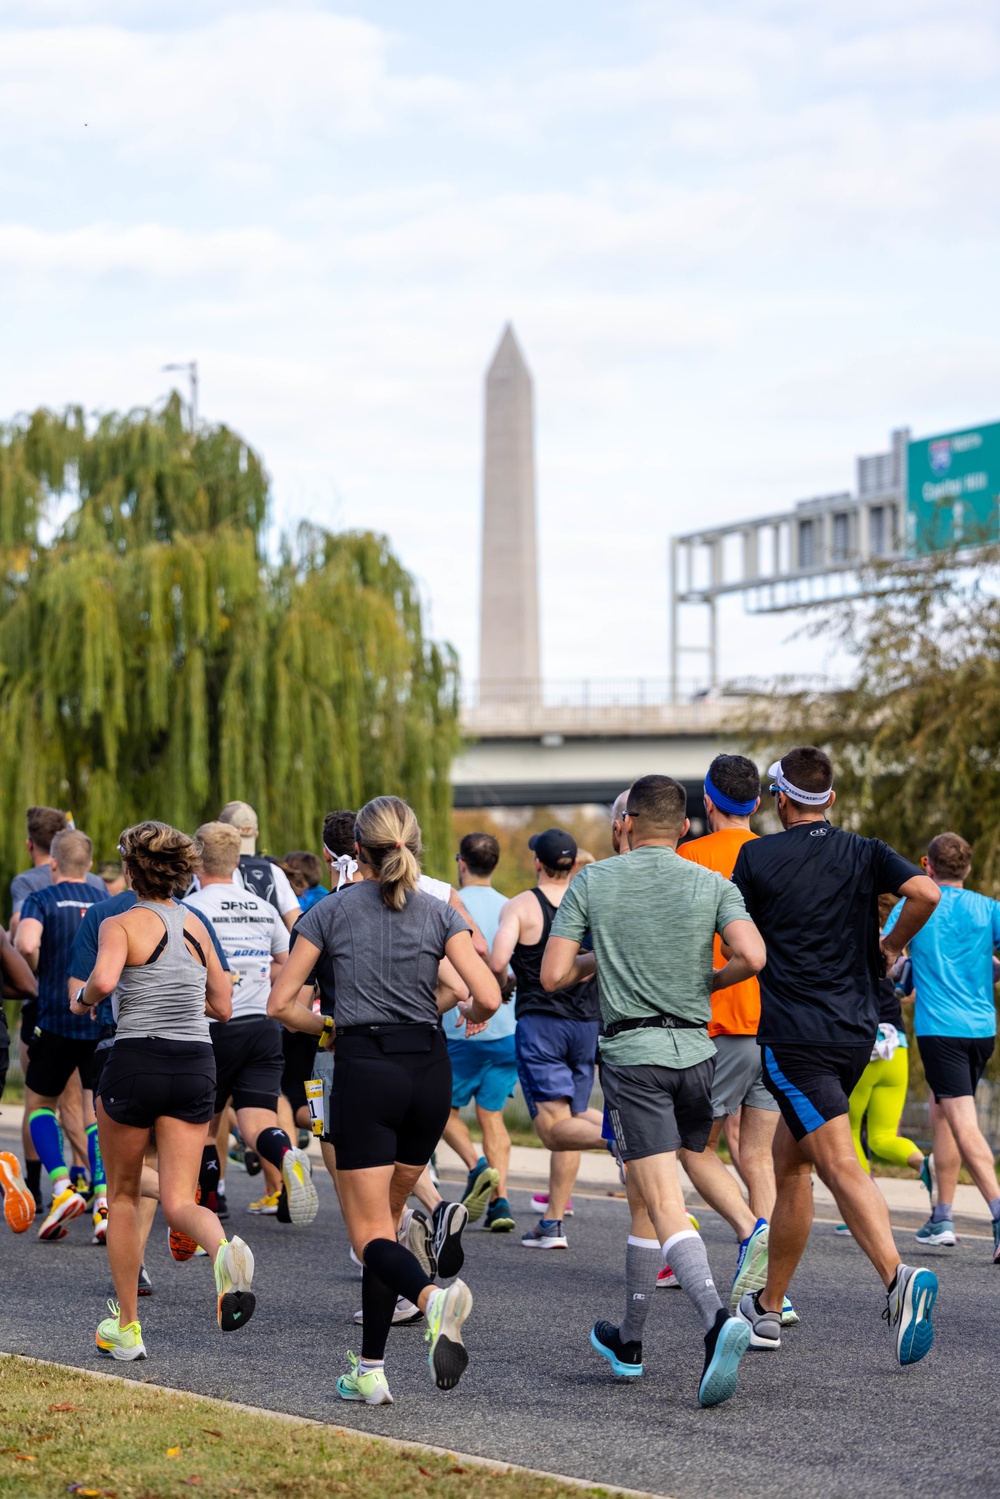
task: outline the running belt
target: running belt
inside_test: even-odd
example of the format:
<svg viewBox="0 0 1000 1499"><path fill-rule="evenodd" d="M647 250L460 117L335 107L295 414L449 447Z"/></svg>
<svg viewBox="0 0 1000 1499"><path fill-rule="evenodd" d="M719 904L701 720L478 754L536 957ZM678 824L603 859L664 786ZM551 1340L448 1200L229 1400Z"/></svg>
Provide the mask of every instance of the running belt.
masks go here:
<svg viewBox="0 0 1000 1499"><path fill-rule="evenodd" d="M703 1029L707 1027L708 1021L691 1020L665 1014L638 1018L626 1019L604 1026L601 1031L601 1037L610 1038L620 1033L648 1028L689 1029Z"/></svg>

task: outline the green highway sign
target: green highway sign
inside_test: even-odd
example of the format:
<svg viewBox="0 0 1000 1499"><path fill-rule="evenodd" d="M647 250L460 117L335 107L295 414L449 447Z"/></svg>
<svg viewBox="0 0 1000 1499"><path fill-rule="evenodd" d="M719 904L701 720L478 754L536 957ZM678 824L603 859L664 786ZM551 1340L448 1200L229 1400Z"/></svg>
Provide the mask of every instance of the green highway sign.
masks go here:
<svg viewBox="0 0 1000 1499"><path fill-rule="evenodd" d="M907 550L912 554L924 554L958 545L969 546L1000 540L1000 422L908 443Z"/></svg>

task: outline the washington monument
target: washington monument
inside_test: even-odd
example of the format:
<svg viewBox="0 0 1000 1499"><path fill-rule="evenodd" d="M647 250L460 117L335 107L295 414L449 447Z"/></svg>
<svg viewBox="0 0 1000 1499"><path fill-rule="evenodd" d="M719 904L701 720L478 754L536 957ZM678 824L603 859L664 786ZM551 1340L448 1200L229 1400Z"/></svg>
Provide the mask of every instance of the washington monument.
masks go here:
<svg viewBox="0 0 1000 1499"><path fill-rule="evenodd" d="M536 692L540 676L532 380L512 328L508 323L485 380L485 435L480 624L480 700L494 699L512 689L522 695Z"/></svg>

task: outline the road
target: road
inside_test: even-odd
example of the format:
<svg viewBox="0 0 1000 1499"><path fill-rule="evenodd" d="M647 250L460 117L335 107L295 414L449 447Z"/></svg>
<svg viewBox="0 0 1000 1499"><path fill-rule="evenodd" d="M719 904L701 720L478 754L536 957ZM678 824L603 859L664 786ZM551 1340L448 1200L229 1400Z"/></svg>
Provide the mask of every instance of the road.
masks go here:
<svg viewBox="0 0 1000 1499"><path fill-rule="evenodd" d="M156 1294L140 1305L149 1359L137 1365L113 1365L94 1356L93 1331L111 1291L104 1250L91 1246L89 1218L72 1224L68 1238L54 1245L0 1231L0 1348L140 1379L551 1471L686 1499L850 1499L994 1495L999 1278L985 1238L967 1239L957 1251L922 1256L941 1276L937 1343L925 1363L903 1371L893 1361L880 1284L854 1244L817 1225L793 1291L803 1324L786 1334L781 1353L746 1356L738 1396L724 1407L703 1412L696 1401L703 1342L683 1292L659 1291L646 1329L644 1378L617 1382L586 1341L595 1317L620 1317L626 1213L623 1201L579 1197L567 1253L526 1251L517 1240L468 1229L465 1275L477 1303L466 1328L471 1367L456 1392L443 1395L430 1384L420 1328L394 1330L387 1365L395 1406L375 1409L341 1403L333 1391L347 1348L361 1346L351 1316L360 1305L360 1288L328 1178L320 1180L321 1211L313 1226L299 1230L245 1214L255 1182L232 1171L230 1232L240 1230L256 1252L258 1310L245 1332L223 1336L215 1326L213 1277L207 1259L173 1264L159 1218L147 1259ZM735 1251L726 1225L706 1212L701 1224L719 1283L730 1277ZM519 1226L530 1224L528 1193L512 1193ZM900 1229L900 1252L916 1263L911 1234Z"/></svg>

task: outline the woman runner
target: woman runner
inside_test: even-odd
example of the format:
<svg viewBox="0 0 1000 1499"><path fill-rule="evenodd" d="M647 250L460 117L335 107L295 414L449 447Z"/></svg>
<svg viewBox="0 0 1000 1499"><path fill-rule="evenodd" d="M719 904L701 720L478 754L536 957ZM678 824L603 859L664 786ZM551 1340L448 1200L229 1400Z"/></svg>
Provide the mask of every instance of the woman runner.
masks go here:
<svg viewBox="0 0 1000 1499"><path fill-rule="evenodd" d="M101 1076L97 1109L100 1149L106 1169L109 1213L106 1244L117 1300L108 1303L111 1316L100 1323L95 1337L99 1348L119 1361L146 1358L137 1311L137 1286L142 1254L138 1218L144 1151L155 1128L161 1205L169 1226L203 1246L214 1261L219 1325L225 1332L245 1325L254 1311L252 1252L239 1237L227 1242L217 1215L196 1203L199 1167L215 1102L216 1072L208 1019L226 1021L232 1013L231 985L201 919L173 899L173 891L186 888L200 858L196 841L160 822L146 821L122 832L118 850L139 903L101 923L97 961L90 977L71 1002L75 1013L83 1013L115 993L117 1029L111 1054Z"/></svg>
<svg viewBox="0 0 1000 1499"><path fill-rule="evenodd" d="M450 1115L452 1080L447 1048L439 1023L438 986L440 961L447 955L472 996L468 1006L474 1024L487 1021L500 1005L500 987L474 949L471 932L455 909L419 890L421 839L418 823L407 803L389 796L373 799L356 815L355 851L363 879L302 915L293 951L270 994L269 1013L290 1028L321 1035L321 1045L336 1044L328 1133L336 1153L338 1191L351 1244L362 1262L362 1358L349 1353L350 1371L336 1381L340 1398L376 1405L393 1403L384 1371L384 1354L398 1295L416 1304L426 1316L430 1371L439 1389L454 1388L468 1362L461 1329L472 1306L472 1294L461 1279L438 1289L411 1250L397 1242L397 1229L406 1200L434 1150ZM296 1003L296 996L323 955L331 959L334 975L334 1016L322 1017ZM442 1006L456 1001L451 991Z"/></svg>

